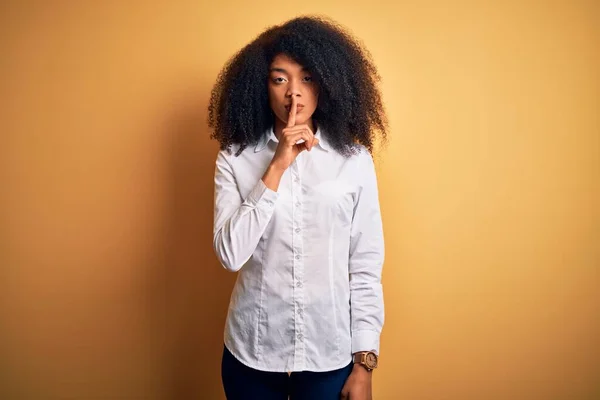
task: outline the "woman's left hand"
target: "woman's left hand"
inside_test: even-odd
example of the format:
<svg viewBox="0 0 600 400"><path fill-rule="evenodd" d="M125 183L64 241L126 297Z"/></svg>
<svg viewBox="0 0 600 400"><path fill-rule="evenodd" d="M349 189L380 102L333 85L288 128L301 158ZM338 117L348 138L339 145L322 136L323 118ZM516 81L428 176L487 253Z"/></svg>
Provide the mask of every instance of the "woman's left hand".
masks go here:
<svg viewBox="0 0 600 400"><path fill-rule="evenodd" d="M364 367L359 364L354 364L352 372L346 381L342 389L341 396L341 400L372 400L372 371L367 371Z"/></svg>

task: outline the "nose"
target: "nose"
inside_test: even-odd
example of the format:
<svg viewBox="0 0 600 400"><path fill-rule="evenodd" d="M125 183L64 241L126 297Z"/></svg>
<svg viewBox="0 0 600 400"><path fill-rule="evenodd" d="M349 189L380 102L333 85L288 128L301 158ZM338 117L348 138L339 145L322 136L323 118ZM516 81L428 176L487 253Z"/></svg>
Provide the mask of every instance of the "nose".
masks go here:
<svg viewBox="0 0 600 400"><path fill-rule="evenodd" d="M289 84L287 88L286 97L300 96L301 94L299 88L299 84L293 79L291 79Z"/></svg>

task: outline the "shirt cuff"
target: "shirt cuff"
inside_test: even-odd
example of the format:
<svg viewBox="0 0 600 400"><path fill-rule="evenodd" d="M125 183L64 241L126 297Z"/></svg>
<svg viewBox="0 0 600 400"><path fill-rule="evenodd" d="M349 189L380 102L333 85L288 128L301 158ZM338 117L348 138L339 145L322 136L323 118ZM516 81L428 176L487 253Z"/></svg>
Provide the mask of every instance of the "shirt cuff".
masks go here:
<svg viewBox="0 0 600 400"><path fill-rule="evenodd" d="M265 185L262 179L259 179L259 181L248 195L245 201L246 204L255 207L259 207L263 206L267 208L273 208L275 202L279 196L278 192L272 190Z"/></svg>
<svg viewBox="0 0 600 400"><path fill-rule="evenodd" d="M380 338L380 333L372 330L358 330L352 332L352 353L360 352L365 351L374 351L378 356L379 352Z"/></svg>

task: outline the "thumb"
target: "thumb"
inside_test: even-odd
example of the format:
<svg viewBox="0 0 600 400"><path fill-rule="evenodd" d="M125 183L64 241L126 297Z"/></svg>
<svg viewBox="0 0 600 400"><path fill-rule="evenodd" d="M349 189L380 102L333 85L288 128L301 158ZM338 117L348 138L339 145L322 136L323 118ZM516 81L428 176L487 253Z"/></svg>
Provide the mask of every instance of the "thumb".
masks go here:
<svg viewBox="0 0 600 400"><path fill-rule="evenodd" d="M299 143L295 144L296 154L298 154L303 151L307 150L306 143L307 142L302 142L304 143Z"/></svg>
<svg viewBox="0 0 600 400"><path fill-rule="evenodd" d="M347 383L343 386L340 397L341 400L349 400L349 389Z"/></svg>

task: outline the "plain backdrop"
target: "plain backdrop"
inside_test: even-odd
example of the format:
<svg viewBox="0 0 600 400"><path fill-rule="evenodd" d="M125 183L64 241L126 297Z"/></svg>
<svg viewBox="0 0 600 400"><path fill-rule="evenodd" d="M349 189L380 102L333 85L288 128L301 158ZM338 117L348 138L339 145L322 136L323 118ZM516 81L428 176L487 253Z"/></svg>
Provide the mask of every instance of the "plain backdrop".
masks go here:
<svg viewBox="0 0 600 400"><path fill-rule="evenodd" d="M219 372L224 319L235 275L222 270L212 251L213 173L218 144L210 139L206 122L209 93L221 67L235 52L269 26L308 12L330 16L352 31L370 51L382 77L381 89L390 120L390 142L376 154L387 253L383 276L386 311L379 370L374 373L375 400L591 400L600 398L600 23L600 1L349 1L307 0L301 2L233 1L3 1L0 6L0 398L10 400L80 399L85 400L159 400L223 399Z"/></svg>

